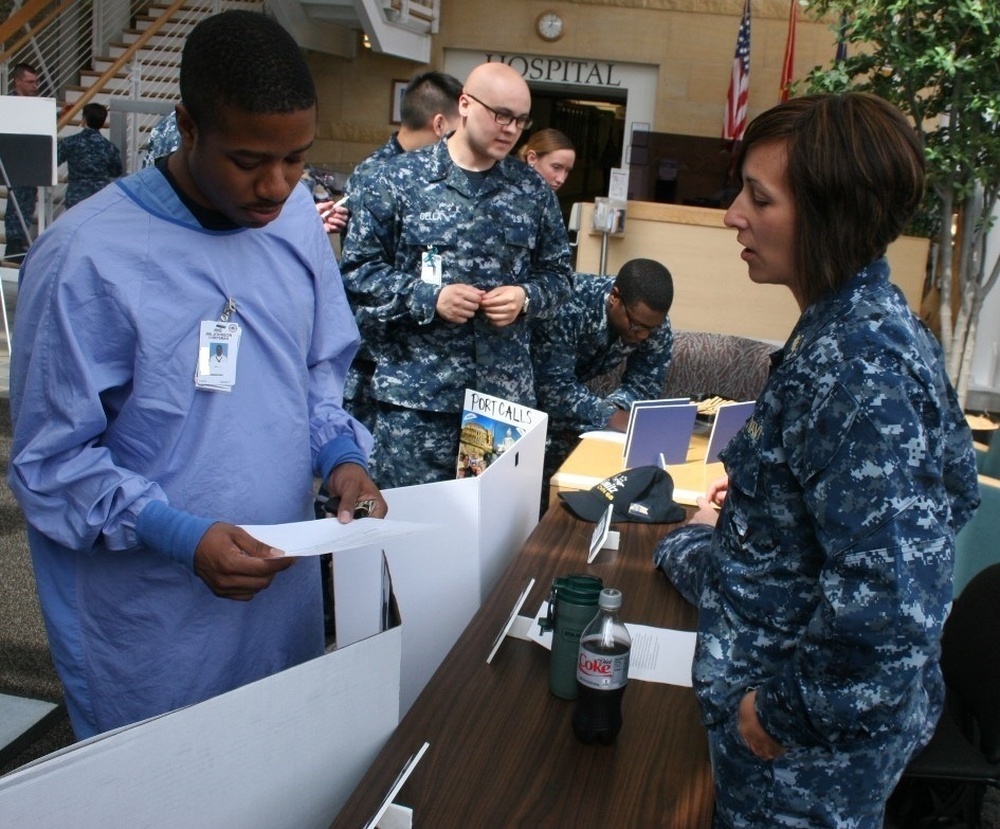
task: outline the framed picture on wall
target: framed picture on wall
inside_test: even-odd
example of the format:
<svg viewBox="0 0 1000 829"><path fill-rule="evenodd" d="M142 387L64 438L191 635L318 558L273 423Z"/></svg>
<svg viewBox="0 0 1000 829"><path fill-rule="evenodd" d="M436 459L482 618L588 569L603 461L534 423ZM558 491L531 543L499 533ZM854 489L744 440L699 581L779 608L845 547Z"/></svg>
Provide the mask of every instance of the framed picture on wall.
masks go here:
<svg viewBox="0 0 1000 829"><path fill-rule="evenodd" d="M401 124L401 108L402 98L408 84L408 80L392 80L392 86L390 116L390 122L393 124Z"/></svg>

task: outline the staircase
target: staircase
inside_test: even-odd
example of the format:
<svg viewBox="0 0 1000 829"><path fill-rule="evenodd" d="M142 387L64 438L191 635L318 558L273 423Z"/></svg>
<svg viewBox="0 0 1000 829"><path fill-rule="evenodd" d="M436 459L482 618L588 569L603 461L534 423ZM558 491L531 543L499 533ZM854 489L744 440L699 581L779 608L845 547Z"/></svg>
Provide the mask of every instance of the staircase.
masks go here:
<svg viewBox="0 0 1000 829"><path fill-rule="evenodd" d="M65 87L63 101L68 108L85 99L104 104L110 111L108 131L113 142L121 148L126 173L133 172L141 166L141 159L149 131L164 114L171 111L179 99L179 78L181 53L188 34L201 19L217 12L236 8L262 12L266 5L260 0L205 0L180 7L165 22L161 20L170 7L162 0L151 5L133 19L133 26L122 31L120 38L108 43L105 54L94 58L90 67L79 72L79 84ZM60 130L60 137L76 129L67 125ZM140 41L141 45L130 54L130 50ZM155 34L148 33L156 25Z"/></svg>
<svg viewBox="0 0 1000 829"><path fill-rule="evenodd" d="M422 63L429 63L431 38L438 30L440 0L190 0L188 6L169 0L79 0L59 16L60 25L47 27L60 33L46 41L41 17L18 24L16 10L0 28L5 28L1 66L10 67L22 59L39 67L48 83L41 94L57 97L61 107L78 109L86 100L102 103L111 110L105 133L121 148L126 174L139 168L149 130L179 100L179 58L188 32L204 17L233 7L269 12L290 31L302 47L351 59L356 55L362 32L374 51ZM91 34L89 45L96 44L101 56L92 58L86 45L79 56L89 64L84 69L72 65L73 55L66 55L64 29L71 17L82 35ZM38 208L54 219L61 211L65 184L41 190ZM110 38L99 31L101 25L120 18L132 25ZM67 136L81 129L78 113L60 128L59 137ZM6 192L0 182L0 214L6 209ZM129 58L124 58L131 46L143 38L145 42Z"/></svg>
<svg viewBox="0 0 1000 829"><path fill-rule="evenodd" d="M101 103L109 108L109 123L102 132L121 148L126 173L138 170L149 129L179 100L179 68L181 51L188 33L204 17L224 9L239 8L261 11L265 8L262 0L236 0L232 2L201 0L204 4L180 7L125 63L123 57L154 23L170 9L169 0L145 6L143 12L132 19L133 25L108 42L104 54L93 58L89 67L78 71L78 83L64 85L57 97L59 110L64 111L82 101ZM59 183L53 187L40 188L38 212L45 214L47 225L62 212L65 189L65 165L59 168ZM82 130L82 115L77 116L59 128L58 137L63 138ZM7 208L6 190L0 181L0 204L4 213ZM37 219L29 229L31 238L37 237L38 223ZM46 65L35 57L33 65ZM46 42L40 37L38 47Z"/></svg>

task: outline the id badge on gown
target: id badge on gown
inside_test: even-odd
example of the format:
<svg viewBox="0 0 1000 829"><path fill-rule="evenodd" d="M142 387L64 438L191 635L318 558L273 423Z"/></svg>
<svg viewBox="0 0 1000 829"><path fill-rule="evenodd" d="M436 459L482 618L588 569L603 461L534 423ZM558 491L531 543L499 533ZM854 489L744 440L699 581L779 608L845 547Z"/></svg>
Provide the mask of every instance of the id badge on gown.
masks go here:
<svg viewBox="0 0 1000 829"><path fill-rule="evenodd" d="M230 320L204 320L200 322L197 365L194 379L196 388L227 393L231 391L236 381L236 372L241 332L240 325Z"/></svg>

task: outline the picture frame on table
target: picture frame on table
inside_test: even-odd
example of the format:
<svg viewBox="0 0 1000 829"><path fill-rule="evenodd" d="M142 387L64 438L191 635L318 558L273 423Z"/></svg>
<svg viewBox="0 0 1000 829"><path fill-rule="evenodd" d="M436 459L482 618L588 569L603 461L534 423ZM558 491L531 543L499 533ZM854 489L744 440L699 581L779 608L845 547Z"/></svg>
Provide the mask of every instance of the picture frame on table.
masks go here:
<svg viewBox="0 0 1000 829"><path fill-rule="evenodd" d="M402 99L409 81L405 80L392 80L392 86L390 112L390 122L393 124L401 124L401 109Z"/></svg>

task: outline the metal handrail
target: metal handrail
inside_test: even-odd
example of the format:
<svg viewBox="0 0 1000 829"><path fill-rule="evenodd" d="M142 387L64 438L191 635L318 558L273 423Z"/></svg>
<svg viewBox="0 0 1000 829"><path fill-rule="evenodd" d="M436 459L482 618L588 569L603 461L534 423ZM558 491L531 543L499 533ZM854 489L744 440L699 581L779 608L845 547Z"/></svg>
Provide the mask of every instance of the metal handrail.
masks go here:
<svg viewBox="0 0 1000 829"><path fill-rule="evenodd" d="M32 18L48 5L49 0L28 0L30 1L13 13L4 21L0 25L0 43L4 42L15 33L24 25L30 22ZM0 55L0 62L9 58L11 52L17 50L9 50Z"/></svg>
<svg viewBox="0 0 1000 829"><path fill-rule="evenodd" d="M56 97L68 83L75 83L81 66L90 60L91 46L85 34L91 27L93 4L91 0L37 2L33 0L12 15L2 28L5 38L3 44L6 48L0 58L0 75L6 85L10 65L25 60L38 71L41 81L40 94ZM67 21L72 21L72 25L67 29Z"/></svg>
<svg viewBox="0 0 1000 829"><path fill-rule="evenodd" d="M3 23L3 29L18 40L4 54L6 61L0 60L0 81L7 82L6 73L15 61L27 60L39 70L44 93L69 103L58 115L57 128L62 132L78 123L83 106L97 100L120 112L129 112L125 146L121 147L128 172L136 168L140 136L153 125L156 109L141 108L156 101L172 104L179 99L179 46L184 36L171 37L172 28L182 31L208 13L216 13L227 5L227 0L199 0L196 9L182 0L163 0L151 6L148 0L32 0ZM266 0L237 0L232 5L245 8L253 4L265 9ZM140 101L143 107L128 107L125 101Z"/></svg>
<svg viewBox="0 0 1000 829"><path fill-rule="evenodd" d="M61 128L72 121L79 111L101 91L110 78L114 77L123 66L130 61L152 36L156 34L164 24L171 20L174 13L188 0L173 0L169 7L157 18L150 25L100 76L84 93L81 97L63 112L58 119L57 126Z"/></svg>
<svg viewBox="0 0 1000 829"><path fill-rule="evenodd" d="M37 28L37 32L27 32L22 35L9 49L0 56L0 62L8 60L10 56L16 53L35 37L36 37L38 32L42 32L52 23L53 23L60 13L74 4L78 0L62 0L64 1L46 16L37 21L33 21Z"/></svg>

